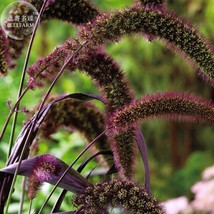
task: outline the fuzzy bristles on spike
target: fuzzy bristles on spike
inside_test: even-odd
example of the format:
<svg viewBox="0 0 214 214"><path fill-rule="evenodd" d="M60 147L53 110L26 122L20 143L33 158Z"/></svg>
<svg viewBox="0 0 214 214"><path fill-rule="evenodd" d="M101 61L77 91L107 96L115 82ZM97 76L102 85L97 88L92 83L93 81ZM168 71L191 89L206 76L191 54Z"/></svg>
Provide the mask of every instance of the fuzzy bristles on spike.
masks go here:
<svg viewBox="0 0 214 214"><path fill-rule="evenodd" d="M12 62L9 55L8 48L9 48L8 41L4 32L2 28L0 26L0 76L2 75L6 75L8 70L8 68L13 66L12 63Z"/></svg>
<svg viewBox="0 0 214 214"><path fill-rule="evenodd" d="M105 95L106 100L109 113L114 111L119 108L120 108L126 104L130 103L132 99L132 94L129 87L128 83L125 78L121 70L119 65L109 56L102 49L98 49L90 52L86 55L84 59L82 59L78 65L78 68L85 71L94 80Z"/></svg>
<svg viewBox="0 0 214 214"><path fill-rule="evenodd" d="M85 71L88 75L92 77L95 81L104 94L105 99L106 98L107 103L108 117L117 110L122 108L127 104L131 102L132 98L132 94L121 70L119 66L111 57L106 54L103 50L100 49L96 51L92 51L82 59L78 65L78 68ZM107 133L110 140L112 151L113 149L115 163L119 171L119 175L124 178L129 178L133 175L135 162L136 153L135 142L135 132L134 128L130 128L124 132L116 135L112 135L112 133Z"/></svg>
<svg viewBox="0 0 214 214"><path fill-rule="evenodd" d="M92 78L104 94L107 102L107 106L109 111L111 112L117 109L130 102L132 98L128 84L118 64L100 48L96 49L79 53L77 57L65 68L71 72L78 68L79 69L85 71L85 73L92 77ZM30 77L28 83L33 88L37 86L42 86L45 81L50 80L54 78L56 74L62 66L67 56L71 55L78 47L78 42L74 40L67 40L64 44L58 47L47 57L38 59L27 71Z"/></svg>
<svg viewBox="0 0 214 214"><path fill-rule="evenodd" d="M123 129L128 127L132 124L141 121L145 121L152 118L168 118L176 120L193 121L209 123L214 123L214 104L202 98L193 95L182 93L178 93L169 92L165 93L160 93L153 95L149 95L144 97L140 100L135 101L127 106L123 109L118 111L112 116L111 120L111 124L117 129Z"/></svg>
<svg viewBox="0 0 214 214"><path fill-rule="evenodd" d="M111 132L111 130L107 133L110 140L112 151L113 151L115 164L121 178L131 179L133 175L135 169L136 153L135 128L133 127L129 127L129 129L116 134Z"/></svg>
<svg viewBox="0 0 214 214"><path fill-rule="evenodd" d="M61 1L56 1L50 4L50 6L46 8L42 17L42 19L46 20L49 19L59 19L65 21L71 22L77 24L82 24L87 22L91 20L99 14L97 9L91 4L86 0L59 0ZM29 2L35 6L38 10L41 8L43 1L41 0L29 0Z"/></svg>
<svg viewBox="0 0 214 214"><path fill-rule="evenodd" d="M133 182L125 180L113 180L109 182L101 182L96 184L92 187L88 187L83 194L77 196L74 200L74 204L79 207L84 214L98 214L102 213L102 210L106 208L114 208L121 207L125 213L136 214L148 213L153 214L163 214L164 212L162 207L155 198L149 195L143 187L140 187Z"/></svg>
<svg viewBox="0 0 214 214"><path fill-rule="evenodd" d="M141 3L146 4L154 4L161 5L166 1L164 0L140 0Z"/></svg>
<svg viewBox="0 0 214 214"><path fill-rule="evenodd" d="M3 33L4 35L4 33L0 27L0 73L1 75L5 75L7 73L8 69L7 63L5 57L5 50L6 52L5 47L6 49L5 44L5 39Z"/></svg>
<svg viewBox="0 0 214 214"><path fill-rule="evenodd" d="M162 39L174 47L181 50L192 62L196 67L200 68L206 82L210 84L210 85L214 85L214 56L213 52L205 40L203 36L198 33L191 25L186 23L182 20L171 13L165 11L152 8L148 7L136 6L135 7L118 12L113 13L108 15L105 14L98 17L96 19L93 23L88 23L80 32L80 36L85 40L89 41L91 44L96 45L102 44L108 41L113 41L117 40L122 36L129 34L138 33L144 33L156 36Z"/></svg>
<svg viewBox="0 0 214 214"><path fill-rule="evenodd" d="M28 81L28 83L29 87L33 89L36 87L42 87L44 84L44 82L51 81L52 81L57 73L63 65L64 61L65 61L68 54L68 52L61 46L59 46L48 56L44 58L40 58L28 69L27 73L28 73L30 77Z"/></svg>
<svg viewBox="0 0 214 214"><path fill-rule="evenodd" d="M42 183L48 181L53 175L56 176L60 173L61 169L61 165L58 159L52 156L47 154L48 155L43 155L38 158L37 159L33 165L31 170L29 174L28 191L28 196L31 201L34 197L35 197L38 190Z"/></svg>
<svg viewBox="0 0 214 214"><path fill-rule="evenodd" d="M138 2L139 2L143 5L153 7L161 7L165 5L165 0L138 0Z"/></svg>

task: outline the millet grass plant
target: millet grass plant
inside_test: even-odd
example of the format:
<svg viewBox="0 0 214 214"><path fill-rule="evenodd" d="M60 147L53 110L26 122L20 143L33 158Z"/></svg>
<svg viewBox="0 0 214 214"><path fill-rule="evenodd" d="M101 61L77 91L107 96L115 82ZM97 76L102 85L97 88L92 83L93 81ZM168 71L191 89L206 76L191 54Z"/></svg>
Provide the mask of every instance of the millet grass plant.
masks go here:
<svg viewBox="0 0 214 214"><path fill-rule="evenodd" d="M166 92L144 95L140 99L136 97L120 65L105 50L105 44L118 42L124 36L137 34L148 39L152 42L156 40L161 42L177 54L185 61L191 64L204 82L213 87L214 83L214 54L212 46L194 26L167 9L167 2L162 0L134 0L132 6L108 12L101 11L88 0L25 0L34 6L39 12L32 34L26 36L20 40L13 39L4 32L4 26L0 27L0 72L2 80L15 65L17 60L23 52L24 48L28 46L25 59L16 103L11 107L10 112L1 133L0 140L4 137L5 132L12 117L13 121L6 164L0 171L0 213L7 214L18 175L26 176L29 206L29 214L33 208L33 202L44 181L54 186L38 213L43 213L44 208L57 187L63 188L62 192L52 209L51 213L60 213L60 207L68 191L76 194L70 201L71 209L61 213L80 213L91 214L110 213L111 208L119 208L122 213L131 213L135 214L146 213L160 214L165 212L164 206L155 197L150 186L150 175L146 143L139 123L158 118L201 123L212 125L214 121L214 105L212 101L187 92ZM30 67L29 60L37 29L42 22L46 22L52 19L57 19L76 26L77 34L76 38L68 38L63 44L59 44L48 56L38 58ZM59 128L79 132L85 139L87 143L84 150L79 154L71 153L77 158L69 165L51 154L42 154L35 150L39 145L42 139L52 140L52 134L56 133ZM94 83L100 95L79 93L64 94L60 95L51 93L53 88L63 76L65 72L74 72L78 70L86 74ZM17 123L17 116L20 111L20 102L29 90L42 89L46 85L50 85L40 103L33 109L27 112L27 118L19 135L15 141L15 131ZM99 181L94 182L89 179L93 176L93 170L87 177L81 172L94 158L104 170ZM140 183L134 176L136 169L138 149L143 160L145 181ZM93 155L76 168L76 162L85 154L89 148ZM22 0L9 14L18 14L23 12ZM104 111L92 102L95 100L105 106ZM19 213L23 213L21 207Z"/></svg>

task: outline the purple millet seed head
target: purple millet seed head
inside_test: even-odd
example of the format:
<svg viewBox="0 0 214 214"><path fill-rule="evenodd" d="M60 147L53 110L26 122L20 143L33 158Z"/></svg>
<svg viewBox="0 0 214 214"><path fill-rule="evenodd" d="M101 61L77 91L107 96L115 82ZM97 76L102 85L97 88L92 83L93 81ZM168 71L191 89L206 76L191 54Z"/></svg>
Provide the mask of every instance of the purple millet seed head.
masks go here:
<svg viewBox="0 0 214 214"><path fill-rule="evenodd" d="M214 56L212 48L200 33L192 26L178 17L171 13L166 11L148 7L138 6L110 14L103 14L99 16L91 23L86 24L80 32L80 36L85 40L88 41L95 46L110 41L115 41L127 34L142 33L146 33L146 34L161 38L164 42L171 46L174 51L180 50L192 64L199 68L205 81L210 85L214 85Z"/></svg>
<svg viewBox="0 0 214 214"><path fill-rule="evenodd" d="M50 6L47 7L42 17L43 20L52 19L59 19L64 21L71 22L77 24L82 24L92 20L94 18L99 14L98 10L89 1L85 0L61 0L57 1L51 2ZM43 1L41 0L29 0L30 3L34 5L37 8L38 12L42 5Z"/></svg>
<svg viewBox="0 0 214 214"><path fill-rule="evenodd" d="M160 93L152 95L148 95L139 100L134 101L123 109L120 110L115 113L110 120L110 124L115 128L114 131L123 130L127 128L131 125L136 123L140 121L146 121L150 119L157 118L167 118L175 120L182 120L187 121L209 123L214 123L214 104L204 99L191 94L181 93L165 92L167 93Z"/></svg>
<svg viewBox="0 0 214 214"><path fill-rule="evenodd" d="M113 181L98 183L92 187L88 187L83 194L77 196L74 200L74 204L79 207L86 214L98 214L102 212L102 209L110 207L114 208L118 207L129 213L136 214L148 213L155 214L163 214L164 212L162 207L155 198L149 195L143 187L140 187L133 182L125 180L111 180Z"/></svg>

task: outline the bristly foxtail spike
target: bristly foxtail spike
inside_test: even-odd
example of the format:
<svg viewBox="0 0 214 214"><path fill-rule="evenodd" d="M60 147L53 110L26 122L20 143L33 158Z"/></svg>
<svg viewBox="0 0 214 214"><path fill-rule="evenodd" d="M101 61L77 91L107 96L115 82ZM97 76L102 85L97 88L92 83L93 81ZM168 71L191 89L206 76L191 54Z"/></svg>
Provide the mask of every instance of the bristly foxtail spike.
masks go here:
<svg viewBox="0 0 214 214"><path fill-rule="evenodd" d="M82 24L90 21L98 15L99 13L95 6L90 3L90 1L84 0L68 0L64 1L51 1L51 5L47 7L43 15L42 19L45 20L54 19L58 19L76 24ZM43 1L41 0L28 0L31 4L35 6L38 10L41 8Z"/></svg>
<svg viewBox="0 0 214 214"><path fill-rule="evenodd" d="M110 142L111 146L114 156L114 161L119 174L120 178L125 179L131 179L133 175L135 170L136 154L136 143L135 132L135 128L134 126L130 126L127 130L122 131L119 133L115 133L110 129L109 133L106 134L108 135Z"/></svg>
<svg viewBox="0 0 214 214"><path fill-rule="evenodd" d="M8 68L5 56L5 53L6 49L5 51L4 40L3 35L2 35L4 32L3 33L0 27L0 74L2 75L6 75L8 71Z"/></svg>
<svg viewBox="0 0 214 214"><path fill-rule="evenodd" d="M177 53L189 60L195 67L199 68L200 74L206 82L212 86L214 86L214 52L208 43L200 33L192 26L173 14L164 10L160 10L150 7L136 6L131 8L109 14L104 14L98 17L91 23L86 24L80 32L80 36L85 40L90 42L90 44L94 46L105 43L108 41L116 41L124 35L138 33L144 33L159 37ZM179 48L180 52L176 52Z"/></svg>
<svg viewBox="0 0 214 214"><path fill-rule="evenodd" d="M165 92L167 93L159 93L151 95L146 96L139 100L137 100L130 104L125 107L125 108L118 111L113 115L111 119L111 123L116 130L123 130L127 128L134 123L141 121L146 121L150 119L159 118L167 118L175 120L189 121L191 122L214 123L214 104L200 97L191 94L181 93Z"/></svg>
<svg viewBox="0 0 214 214"><path fill-rule="evenodd" d="M122 108L127 104L131 102L133 98L132 93L126 80L118 64L100 48L100 49L93 51L89 53L82 59L78 65L79 69L83 70L90 76L94 79L98 86L104 94L107 101L107 115L108 117L115 111ZM130 129L115 135L109 132L107 134L110 140L111 147L114 154L114 159L117 168L119 172L120 177L125 178L131 178L133 174L136 158L135 128L136 127L130 127Z"/></svg>
<svg viewBox="0 0 214 214"><path fill-rule="evenodd" d="M77 65L78 69L85 71L87 75L91 76L106 98L108 111L110 114L114 111L129 103L132 99L132 93L129 86L128 82L125 78L121 69L119 65L100 47L100 48L91 51L85 54L85 56L81 59Z"/></svg>
<svg viewBox="0 0 214 214"><path fill-rule="evenodd" d="M28 86L32 88L33 89L39 86L39 87L43 86L45 82L50 81L52 81L59 70L63 65L65 61L68 56L69 55L73 54L78 47L78 41L74 40L73 39L70 45L70 49L67 49L65 44L61 45L60 45L53 50L47 57L40 57L32 66L31 65L27 71L30 77L28 80ZM76 68L75 67L74 63L70 63L72 64L72 69L70 66L69 70L72 71Z"/></svg>
<svg viewBox="0 0 214 214"><path fill-rule="evenodd" d="M80 208L83 213L102 213L101 210L108 207L115 208L120 207L126 213L145 213L164 214L163 208L157 200L152 196L148 194L144 187L141 187L135 184L134 182L125 180L113 180L108 182L100 182L91 187L88 187L85 192L79 195L74 198L74 204Z"/></svg>
<svg viewBox="0 0 214 214"><path fill-rule="evenodd" d="M8 68L13 67L13 64L9 54L9 48L8 41L6 37L6 35L0 25L0 76L2 75L6 75L8 71Z"/></svg>

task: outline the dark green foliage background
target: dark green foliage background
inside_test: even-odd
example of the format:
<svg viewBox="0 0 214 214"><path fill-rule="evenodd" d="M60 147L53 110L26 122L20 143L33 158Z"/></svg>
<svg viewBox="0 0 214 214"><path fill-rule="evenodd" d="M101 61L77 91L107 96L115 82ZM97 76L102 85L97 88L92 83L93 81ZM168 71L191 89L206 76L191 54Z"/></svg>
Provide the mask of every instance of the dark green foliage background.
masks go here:
<svg viewBox="0 0 214 214"><path fill-rule="evenodd" d="M190 198L192 197L190 188L201 177L201 173L205 167L214 164L214 130L213 126L194 124L175 123L165 120L148 122L142 125L142 129L148 146L151 171L152 193L160 200L164 200L182 195L186 195ZM137 97L147 94L163 91L185 91L199 95L210 99L214 99L214 91L197 77L192 67L161 44L159 39L151 43L140 35L130 37L126 37L119 42L114 44L106 44L106 51L121 65ZM178 15L188 20L195 25L214 45L214 0L184 0L176 1L168 0L168 7ZM30 59L30 65L40 56L45 56L58 44L62 43L67 38L75 36L76 31L75 27L69 24L56 21L51 21L42 24L37 34ZM71 134L66 131L61 130L55 134L51 142L41 141L39 153L49 153L62 159L69 164L84 147L85 141L76 133ZM19 60L16 68L10 72L8 76L0 79L0 128L2 127L8 113L9 109L6 104L7 100L10 99L15 102L24 59L25 50ZM91 80L82 73L76 72L72 74L65 73L54 89L54 93L72 93L77 92L94 93L98 92ZM94 0L93 2L103 11L119 9L132 4L132 0ZM22 102L21 105L31 109L40 101L41 95L45 93L45 89L29 92ZM9 126L3 141L0 145L0 167L4 167L8 147L8 143L10 130ZM142 161L139 156L136 174L136 178L139 183L143 183L143 174L144 176ZM39 196L34 205L39 207L47 194L48 190L39 193ZM16 210L21 189L20 184L13 200L14 214ZM25 118L24 114L20 113L19 118L16 135L21 130L22 122ZM4 0L0 4L0 13L12 1ZM71 197L68 196L63 206L65 209L69 210ZM91 163L84 173L89 172L97 163ZM56 194L49 203L53 203L56 199ZM99 178L94 178L94 181L99 180ZM97 104L102 108L101 104Z"/></svg>

